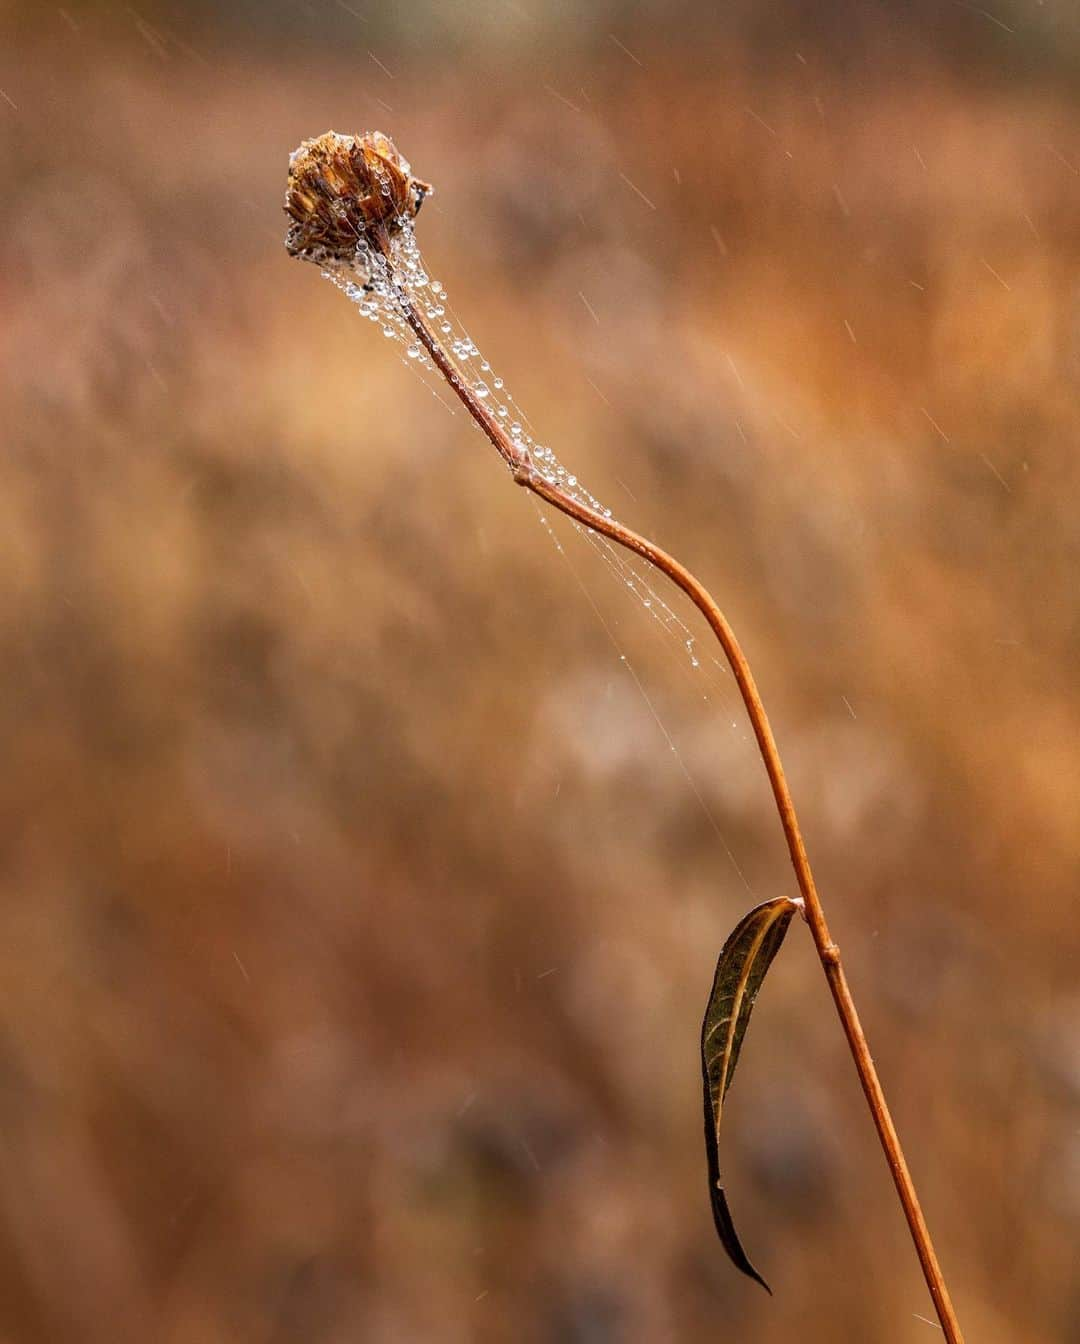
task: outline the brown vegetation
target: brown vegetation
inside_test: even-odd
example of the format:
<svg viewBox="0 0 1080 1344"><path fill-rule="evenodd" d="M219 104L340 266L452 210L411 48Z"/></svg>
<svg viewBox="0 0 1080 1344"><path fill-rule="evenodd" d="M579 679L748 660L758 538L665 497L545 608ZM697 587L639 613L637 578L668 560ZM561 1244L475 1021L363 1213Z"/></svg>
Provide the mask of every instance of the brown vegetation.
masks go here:
<svg viewBox="0 0 1080 1344"><path fill-rule="evenodd" d="M696 1030L719 943L749 901L792 888L765 781L728 682L702 677L571 533L567 566L469 427L438 404L339 295L284 259L278 212L282 156L312 127L392 124L421 170L440 164L427 258L542 434L626 520L675 545L724 601L758 669L823 888L970 1339L1064 1342L1077 1334L1077 805L1078 181L1074 99L1052 84L976 84L896 51L833 69L807 51L755 62L734 45L699 65L680 46L590 61L480 51L462 65L403 46L385 78L360 45L337 55L124 43L80 11L80 27L27 35L3 84L0 372L6 447L0 463L4 856L0 961L0 1337L6 1341L685 1340L927 1340L923 1289L846 1061L811 957L777 961L725 1125L744 1232L771 1273L772 1301L732 1274L712 1236L701 1178ZM577 572L679 749L676 758L573 575Z"/></svg>

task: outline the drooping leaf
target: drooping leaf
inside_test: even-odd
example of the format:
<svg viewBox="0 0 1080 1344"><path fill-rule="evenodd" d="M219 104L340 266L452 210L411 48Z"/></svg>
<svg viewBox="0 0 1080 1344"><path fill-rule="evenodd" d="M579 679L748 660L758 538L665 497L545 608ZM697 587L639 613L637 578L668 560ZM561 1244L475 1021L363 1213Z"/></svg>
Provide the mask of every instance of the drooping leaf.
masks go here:
<svg viewBox="0 0 1080 1344"><path fill-rule="evenodd" d="M717 1233L733 1264L771 1292L765 1280L751 1264L736 1233L720 1175L718 1148L719 1129L725 1096L730 1086L754 1003L766 973L783 940L797 903L785 897L768 901L752 909L736 926L721 950L702 1027L702 1067L703 1071L706 1149L712 1210Z"/></svg>

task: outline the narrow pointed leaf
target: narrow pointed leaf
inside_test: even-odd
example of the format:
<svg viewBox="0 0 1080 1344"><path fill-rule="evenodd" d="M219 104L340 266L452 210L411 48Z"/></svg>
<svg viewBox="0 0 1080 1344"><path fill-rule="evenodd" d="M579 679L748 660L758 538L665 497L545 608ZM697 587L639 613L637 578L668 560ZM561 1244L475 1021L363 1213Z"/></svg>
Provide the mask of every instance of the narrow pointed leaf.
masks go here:
<svg viewBox="0 0 1080 1344"><path fill-rule="evenodd" d="M765 975L782 942L797 904L785 896L764 903L751 910L738 924L725 943L720 954L702 1028L702 1062L704 1089L705 1135L711 1203L715 1226L722 1244L736 1267L770 1291L767 1283L750 1262L735 1231L720 1174L718 1151L719 1130L725 1096L732 1080L754 1002Z"/></svg>

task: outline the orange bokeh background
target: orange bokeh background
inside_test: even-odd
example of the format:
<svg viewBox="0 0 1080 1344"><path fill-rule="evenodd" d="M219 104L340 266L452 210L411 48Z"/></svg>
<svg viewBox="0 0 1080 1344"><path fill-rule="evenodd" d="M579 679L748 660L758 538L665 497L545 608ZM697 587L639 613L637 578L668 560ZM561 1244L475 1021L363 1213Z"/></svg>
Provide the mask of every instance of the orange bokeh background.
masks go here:
<svg viewBox="0 0 1080 1344"><path fill-rule="evenodd" d="M438 190L417 223L427 265L540 434L615 512L674 551L708 583L743 637L775 724L817 873L969 1341L1048 1344L1080 1335L1080 992L1078 988L1080 425L1080 50L1071 6L837 6L828 24L810 6L601 5L588 13L527 0L520 6L0 7L0 286L3 893L0 908L0 1339L4 1344L415 1341L932 1341L931 1310L808 938L796 925L763 993L728 1110L723 1161L736 1220L775 1297L734 1273L712 1233L705 1180L697 1035L718 947L748 904L794 889L766 781L733 688L688 610L702 668L562 519L551 520L562 554L486 444L316 272L285 257L281 205L288 151L321 130L384 129Z"/></svg>

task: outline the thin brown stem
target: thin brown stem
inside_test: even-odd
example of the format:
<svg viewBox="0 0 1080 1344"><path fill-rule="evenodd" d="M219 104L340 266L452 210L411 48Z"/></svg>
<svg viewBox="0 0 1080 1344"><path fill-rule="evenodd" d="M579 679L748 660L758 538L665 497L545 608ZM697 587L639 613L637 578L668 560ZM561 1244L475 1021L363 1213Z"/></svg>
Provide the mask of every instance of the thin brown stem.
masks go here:
<svg viewBox="0 0 1080 1344"><path fill-rule="evenodd" d="M947 1344L963 1344L963 1338L884 1092L843 970L839 949L832 938L817 890L775 738L749 665L726 617L700 581L676 559L648 539L568 494L561 486L536 469L523 446L513 442L489 410L473 394L413 304L405 288L395 274L389 242L383 237L379 242L406 321L463 404L514 473L515 480L583 526L605 536L653 565L690 598L716 635L737 682L766 769L803 902L806 917L910 1231Z"/></svg>

